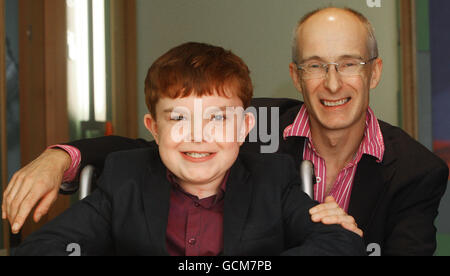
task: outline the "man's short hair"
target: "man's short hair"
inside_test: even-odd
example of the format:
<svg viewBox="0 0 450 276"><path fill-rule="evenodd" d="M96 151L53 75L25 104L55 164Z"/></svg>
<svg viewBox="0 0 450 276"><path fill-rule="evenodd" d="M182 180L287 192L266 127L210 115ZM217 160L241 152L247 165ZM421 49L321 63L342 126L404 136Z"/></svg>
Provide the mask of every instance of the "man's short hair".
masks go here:
<svg viewBox="0 0 450 276"><path fill-rule="evenodd" d="M155 61L149 69L145 83L145 93L146 103L151 115L156 118L155 106L161 97L168 97L173 99L178 98L187 97L193 94L200 97L202 96L218 94L220 96L231 97L230 92L234 93L243 101L244 109L249 106L253 95L253 86L250 77L250 72L244 61L233 53L220 47L202 43L190 42L176 47L170 50Z"/></svg>
<svg viewBox="0 0 450 276"><path fill-rule="evenodd" d="M346 11L357 17L360 21L365 26L368 35L367 40L367 46L369 54L369 59L371 58L378 57L379 53L377 40L376 40L374 28L368 19L361 13L350 8L346 7L347 8L337 8ZM330 7L320 8L310 12L303 16L295 28L293 33L292 48L292 60L295 64L299 62L299 52L298 37L297 32L302 25L309 19L316 14L324 10L331 8L336 8L330 5Z"/></svg>

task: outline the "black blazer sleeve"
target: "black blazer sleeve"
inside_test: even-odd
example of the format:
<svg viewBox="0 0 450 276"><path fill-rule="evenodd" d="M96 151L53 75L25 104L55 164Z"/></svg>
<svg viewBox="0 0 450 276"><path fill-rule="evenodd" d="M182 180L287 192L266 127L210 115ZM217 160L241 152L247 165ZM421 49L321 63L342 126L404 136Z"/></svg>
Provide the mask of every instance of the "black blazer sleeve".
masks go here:
<svg viewBox="0 0 450 276"><path fill-rule="evenodd" d="M362 256L366 255L364 244L360 236L352 232L346 230L339 225L327 225L312 222L309 210L319 203L312 200L302 191L298 175L295 171L294 161L289 158L290 163L286 164L287 174L291 176L291 182L284 191L281 199L285 229L285 235L286 247L290 248L281 254L283 255L304 256L324 256L328 255L351 256Z"/></svg>
<svg viewBox="0 0 450 276"><path fill-rule="evenodd" d="M119 151L123 151L149 147L156 147L156 143L147 141L143 139L132 139L124 137L116 136L106 136L97 138L80 140L71 142L66 144L75 147L80 151L81 155L81 160L80 169L87 165L93 165L100 173L103 169L104 165L107 156L111 153Z"/></svg>
<svg viewBox="0 0 450 276"><path fill-rule="evenodd" d="M13 255L22 256L69 256L72 252L68 246L73 244L79 247L81 256L90 255L114 255L112 233L111 235L112 212L111 208L113 192L108 183L112 183L111 178L113 167L111 163L107 161L105 169L105 174L100 178L98 188L89 196L85 199L76 203L70 208L62 214L42 227L42 228L29 236L13 253Z"/></svg>
<svg viewBox="0 0 450 276"><path fill-rule="evenodd" d="M444 166L440 166L431 171L424 177L410 183L408 189L405 189L403 193L399 193L392 203L392 210L396 210L389 217L388 225L394 225L390 233L386 233L386 240L383 254L388 255L407 255L432 256L436 249L436 234L437 230L434 224L436 218L438 214L438 210L441 199L445 192L448 178L448 168Z"/></svg>

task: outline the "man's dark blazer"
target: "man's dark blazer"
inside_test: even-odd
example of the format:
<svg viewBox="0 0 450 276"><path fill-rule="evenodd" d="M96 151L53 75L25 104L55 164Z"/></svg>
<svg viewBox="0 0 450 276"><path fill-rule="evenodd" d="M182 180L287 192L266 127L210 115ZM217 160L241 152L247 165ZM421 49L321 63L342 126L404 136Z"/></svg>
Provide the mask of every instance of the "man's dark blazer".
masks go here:
<svg viewBox="0 0 450 276"><path fill-rule="evenodd" d="M364 240L366 244L376 243L381 246L381 255L432 255L436 248L436 230L434 222L438 212L439 203L446 189L449 171L445 163L440 159L397 127L392 126L380 120L379 122L385 145L385 153L383 161L379 163L371 156L364 154L358 166L351 195L348 213L354 217L359 226L364 232ZM261 98L254 99L252 105L258 109L264 107L279 107L279 146L278 153L287 154L293 158L298 169L303 157L303 146L306 139L298 137L290 137L284 140L282 136L284 128L293 123L303 103L292 99L280 99ZM114 151L144 147L155 147L154 143L140 139L134 140L121 137L105 137L96 139L76 141L70 144L80 149L82 156L82 165L93 164L101 170L107 154ZM260 147L263 143L244 143L241 151L260 152Z"/></svg>
<svg viewBox="0 0 450 276"><path fill-rule="evenodd" d="M66 249L69 244L78 244L82 255L168 255L166 247L166 231L168 219L171 185L167 178L167 170L161 160L157 149L148 148L114 153L108 157L103 174L98 187L93 194L78 203L37 232L28 237L16 251L15 255L69 255ZM286 155L265 155L253 153L242 153L232 167L226 186L224 208L224 255L238 256L273 255L365 255L364 243L359 236L336 225L324 225L320 223L312 223L308 210L317 204L301 191L299 177L295 170L293 161Z"/></svg>

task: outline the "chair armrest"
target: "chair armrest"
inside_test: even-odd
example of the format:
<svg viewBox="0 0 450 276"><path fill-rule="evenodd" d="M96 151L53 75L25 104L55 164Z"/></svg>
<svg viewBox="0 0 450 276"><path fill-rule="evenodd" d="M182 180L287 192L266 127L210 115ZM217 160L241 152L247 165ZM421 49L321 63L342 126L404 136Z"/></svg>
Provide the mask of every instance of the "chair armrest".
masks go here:
<svg viewBox="0 0 450 276"><path fill-rule="evenodd" d="M95 167L91 165L86 165L83 169L80 175L79 190L79 199L81 200L88 196L91 192L95 173Z"/></svg>

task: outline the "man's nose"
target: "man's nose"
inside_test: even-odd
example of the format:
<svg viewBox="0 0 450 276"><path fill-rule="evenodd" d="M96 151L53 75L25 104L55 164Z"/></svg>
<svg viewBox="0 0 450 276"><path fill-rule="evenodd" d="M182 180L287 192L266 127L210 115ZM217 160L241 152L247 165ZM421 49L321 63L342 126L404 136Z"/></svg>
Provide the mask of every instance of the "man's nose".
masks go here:
<svg viewBox="0 0 450 276"><path fill-rule="evenodd" d="M325 87L329 89L331 91L329 92L335 93L339 91L339 90L342 86L342 82L340 74L337 70L335 65L329 65L326 76L325 77Z"/></svg>

